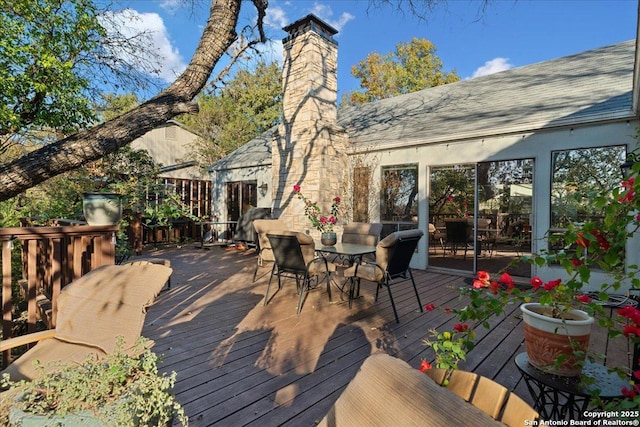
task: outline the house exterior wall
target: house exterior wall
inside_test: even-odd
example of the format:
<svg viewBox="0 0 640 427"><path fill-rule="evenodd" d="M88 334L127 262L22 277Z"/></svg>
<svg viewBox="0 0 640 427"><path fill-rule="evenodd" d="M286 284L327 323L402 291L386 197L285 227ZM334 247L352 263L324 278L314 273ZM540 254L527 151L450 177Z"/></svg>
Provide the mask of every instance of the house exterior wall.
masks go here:
<svg viewBox="0 0 640 427"><path fill-rule="evenodd" d="M545 235L550 225L551 153L557 150L622 145L626 145L628 153L636 147L635 135L639 122L631 119L621 121L569 127L510 135L501 135L463 141L410 147L405 149L395 149L377 153L369 151L366 155L375 160L372 187L380 188L381 167L386 166L417 163L419 172L419 210L418 227L423 230L428 230L428 205L429 195L428 180L430 167L458 164L474 164L479 162L509 160L531 158L535 162L534 173L532 248L533 253L546 246ZM422 239L419 244L418 253L413 257L412 266L419 269L427 269L427 239ZM640 264L640 239L633 239L628 242L627 264ZM538 275L545 280L556 279L563 271L556 268L533 269L533 275ZM374 217L370 220L379 220L379 208L374 202ZM594 271L593 284L605 280ZM352 159L359 153L352 153ZM610 166L617 169L619 165Z"/></svg>
<svg viewBox="0 0 640 427"><path fill-rule="evenodd" d="M232 182L255 181L259 188L263 183L267 183L268 189L265 195L262 195L259 189L257 195L258 197L257 207L262 208L272 208L272 200L271 195L272 189L271 185L272 181L272 169L270 165L260 165L256 166L218 171L211 171L211 179L213 183L212 196L212 216L214 216L220 221L227 221L227 206L226 183Z"/></svg>
<svg viewBox="0 0 640 427"><path fill-rule="evenodd" d="M165 167L176 165L187 162L191 160L189 155L192 150L191 145L199 136L187 130L175 123L170 122L165 125L158 128L154 129L131 143L131 148L136 149L143 149L147 150L156 163L160 164ZM199 167L195 166L164 172L159 175L162 177L170 178L193 179L208 179L207 175L201 171Z"/></svg>

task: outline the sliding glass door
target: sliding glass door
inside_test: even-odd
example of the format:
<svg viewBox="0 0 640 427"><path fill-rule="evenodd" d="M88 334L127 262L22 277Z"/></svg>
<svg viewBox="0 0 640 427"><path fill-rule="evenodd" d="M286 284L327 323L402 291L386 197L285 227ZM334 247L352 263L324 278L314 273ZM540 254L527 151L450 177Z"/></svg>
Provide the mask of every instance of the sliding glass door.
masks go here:
<svg viewBox="0 0 640 427"><path fill-rule="evenodd" d="M530 265L514 261L521 255L531 253L531 232L533 224L532 206L533 194L533 159L524 159L431 168L430 179L429 218L429 266L440 267L473 272L484 270L495 273L507 271L516 276L529 277Z"/></svg>

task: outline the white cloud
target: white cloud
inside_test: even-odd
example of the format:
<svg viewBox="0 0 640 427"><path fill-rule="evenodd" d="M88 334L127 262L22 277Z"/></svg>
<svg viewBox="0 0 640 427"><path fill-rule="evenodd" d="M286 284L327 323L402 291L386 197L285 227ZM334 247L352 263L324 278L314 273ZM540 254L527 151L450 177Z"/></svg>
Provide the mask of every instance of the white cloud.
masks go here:
<svg viewBox="0 0 640 427"><path fill-rule="evenodd" d="M160 5L161 8L168 11L173 12L177 11L180 7L181 8L184 4L183 0L163 0Z"/></svg>
<svg viewBox="0 0 640 427"><path fill-rule="evenodd" d="M319 18L326 22L340 32L347 23L355 18L354 16L347 12L343 12L337 20L333 19L333 12L330 6L323 4L319 3L315 3L311 10L311 12Z"/></svg>
<svg viewBox="0 0 640 427"><path fill-rule="evenodd" d="M269 27L279 30L290 23L286 13L281 7L276 6L270 7L272 6L268 7L264 22Z"/></svg>
<svg viewBox="0 0 640 427"><path fill-rule="evenodd" d="M514 66L508 62L508 58L497 57L489 61L485 62L485 64L477 69L476 69L471 78L479 77L511 69Z"/></svg>
<svg viewBox="0 0 640 427"><path fill-rule="evenodd" d="M113 45L111 47L113 53L117 56L133 65L138 71L155 75L170 84L187 67L177 48L173 46L161 16L156 13L141 13L132 9L125 9L115 13L104 23L116 27L106 29L111 33L119 32L123 38L135 38L139 41L137 49L132 50L128 47Z"/></svg>

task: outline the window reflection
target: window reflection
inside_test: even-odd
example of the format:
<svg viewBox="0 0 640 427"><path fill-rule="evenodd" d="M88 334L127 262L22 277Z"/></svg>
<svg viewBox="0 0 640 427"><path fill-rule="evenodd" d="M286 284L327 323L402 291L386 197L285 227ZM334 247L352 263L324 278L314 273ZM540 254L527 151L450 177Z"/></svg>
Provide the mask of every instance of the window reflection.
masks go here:
<svg viewBox="0 0 640 427"><path fill-rule="evenodd" d="M396 231L417 228L418 224L418 166L414 164L407 165L387 166L382 168L380 217L384 227L382 233L382 237Z"/></svg>

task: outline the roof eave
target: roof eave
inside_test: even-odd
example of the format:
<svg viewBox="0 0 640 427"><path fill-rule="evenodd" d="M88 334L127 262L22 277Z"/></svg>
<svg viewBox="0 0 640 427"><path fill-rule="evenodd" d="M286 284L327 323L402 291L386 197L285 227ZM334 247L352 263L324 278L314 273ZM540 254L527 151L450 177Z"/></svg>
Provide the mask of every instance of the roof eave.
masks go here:
<svg viewBox="0 0 640 427"><path fill-rule="evenodd" d="M490 131L471 132L451 134L438 138L413 138L410 140L403 139L401 142L383 143L373 140L367 143L352 141L348 150L348 154L356 154L362 152L383 151L392 149L423 145L452 143L467 140L473 140L517 134L545 131L561 128L568 128L583 125L592 125L597 123L602 124L610 122L616 122L628 120L633 120L638 118L634 112L629 110L594 114L581 116L579 121L572 118L555 120L552 122L534 122L524 123L516 126L512 126L497 128Z"/></svg>

